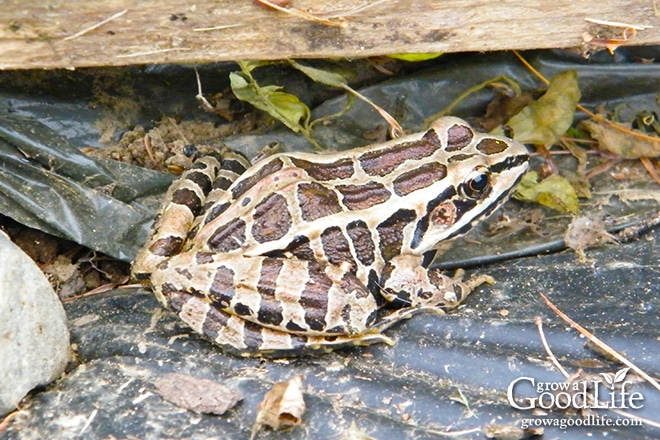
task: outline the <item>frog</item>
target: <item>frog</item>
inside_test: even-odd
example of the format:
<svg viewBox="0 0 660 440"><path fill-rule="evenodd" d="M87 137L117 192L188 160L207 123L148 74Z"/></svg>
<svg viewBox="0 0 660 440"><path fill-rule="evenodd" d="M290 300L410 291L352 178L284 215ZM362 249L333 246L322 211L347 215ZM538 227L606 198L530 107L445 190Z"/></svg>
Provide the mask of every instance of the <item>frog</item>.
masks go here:
<svg viewBox="0 0 660 440"><path fill-rule="evenodd" d="M529 154L525 146L508 137L477 132L464 119L441 116L425 130L383 142L332 153L286 152L269 155L252 164L241 154L227 148L200 158L170 186L147 241L135 257L132 269L133 278L150 285L155 297L195 332L229 352L244 356L293 356L331 351L341 347L394 342L384 332L395 324L422 312L443 313L457 308L477 286L494 281L487 275L474 275L465 280L461 269L452 277L431 264L443 243L466 233L504 203L528 168Z"/></svg>

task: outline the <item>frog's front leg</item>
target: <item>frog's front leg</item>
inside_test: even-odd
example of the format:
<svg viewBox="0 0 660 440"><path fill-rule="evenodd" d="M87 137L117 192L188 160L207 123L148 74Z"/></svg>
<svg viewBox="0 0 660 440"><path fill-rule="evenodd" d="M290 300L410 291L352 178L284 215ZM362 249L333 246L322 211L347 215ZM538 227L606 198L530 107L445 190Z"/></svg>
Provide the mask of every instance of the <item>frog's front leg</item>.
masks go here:
<svg viewBox="0 0 660 440"><path fill-rule="evenodd" d="M415 308L424 307L438 307L446 310L450 310L460 305L475 288L485 283L492 284L493 278L487 275L475 275L463 281L463 271L459 269L453 277L449 277L436 268L427 268L422 265L423 257L414 255L401 255L392 259L383 270L381 281L382 293L386 300L402 306Z"/></svg>

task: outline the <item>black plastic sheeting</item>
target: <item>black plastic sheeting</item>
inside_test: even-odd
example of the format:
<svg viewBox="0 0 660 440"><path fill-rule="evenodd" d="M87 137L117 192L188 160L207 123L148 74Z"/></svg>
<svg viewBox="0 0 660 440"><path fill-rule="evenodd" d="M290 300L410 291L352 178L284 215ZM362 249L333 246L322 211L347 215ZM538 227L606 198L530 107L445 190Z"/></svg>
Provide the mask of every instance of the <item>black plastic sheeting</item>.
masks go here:
<svg viewBox="0 0 660 440"><path fill-rule="evenodd" d="M582 264L569 252L503 262L478 269L496 278L497 284L479 289L458 312L448 316L420 315L388 332L398 345L348 349L327 355L275 362L229 356L192 334L145 292L117 291L68 303L67 311L81 364L47 390L34 396L25 414L10 425L0 438L248 438L260 399L274 382L303 374L308 407L302 426L283 433L265 431L256 438L341 438L352 428L374 438L445 438L445 431L466 431L461 438L484 438L477 429L489 423L519 425L523 418L559 419L565 416L556 412L544 416L514 409L507 403L506 392L511 381L527 375L542 383L563 380L547 360L533 319L543 316L549 342L560 362L573 373L581 360L598 358L581 344L585 341L555 316L539 299L539 293L547 294L556 305L655 377L659 376L658 297L660 290L658 238L657 230L632 244L612 245L586 252L591 261ZM90 106L84 93L33 95L8 81L0 81L0 105L7 110L0 120L0 212L23 223L128 261L143 242L156 206L146 198L164 191L172 177L127 165L92 160L77 151L95 138L98 110ZM361 90L370 98L393 113L406 129L419 129L423 120L448 104L465 89L499 75L507 75L529 89L539 83L510 53L448 56L424 65L424 69ZM578 71L584 105L623 105L626 111L658 111L660 65L628 62L638 58L660 58L659 48L649 48L618 52L616 62L589 62L557 51L525 54L546 77L570 68ZM174 407L154 393L153 381L172 370L217 380L242 390L245 400L224 416L199 416ZM191 116L208 117L195 109L192 68L159 66L142 69L145 90L157 108L146 120L174 108L188 108ZM332 125L320 127L315 133L323 145L340 149L366 142L360 135L382 123L374 111L357 101L348 113ZM648 195L639 202L592 204L594 212L639 218L658 210L658 190L653 184L596 182L594 192L634 189ZM552 233L505 238L505 246L475 234L469 236L481 245L455 246L442 256L444 261L477 254L493 254L556 238L570 218L557 216ZM546 438L658 438L660 431L651 427L592 427L546 428ZM233 147L254 152L274 139L291 149L308 148L299 137L283 131L238 137L226 142ZM644 395L644 409L635 413L659 422L660 392L643 383L635 389ZM487 90L471 96L453 113L463 117L477 115L492 96ZM316 117L341 110L343 97L316 107ZM190 90L168 88L168 93L152 98L176 80L192 84ZM460 389L473 412L454 400ZM622 366L611 364L591 372L616 372ZM508 212L526 208L510 203ZM286 82L291 72L282 72L280 79ZM203 77L211 75L208 66L202 68Z"/></svg>
<svg viewBox="0 0 660 440"><path fill-rule="evenodd" d="M45 232L62 237L124 260L131 260L144 239L144 232L152 222L154 212L143 205L140 200L147 196L160 193L170 184L171 178L163 174L126 165L118 162L94 160L82 153L63 138L32 119L13 116L0 116L0 153L2 160L0 171L0 212L22 223Z"/></svg>
<svg viewBox="0 0 660 440"><path fill-rule="evenodd" d="M92 134L98 132L94 123L102 114L89 105L90 96L76 96L76 100L68 101L63 90L47 99L41 96L34 101L8 79L0 83L0 101L7 111L0 119L0 212L26 225L72 240L90 248L129 262L145 238L156 206L144 203L144 197L164 192L172 176L110 161L93 160L77 150L88 145ZM393 114L405 128L412 131L421 129L424 119L442 109L469 87L500 75L507 75L529 90L539 83L512 55L507 53L464 57L452 57L441 65L364 89L366 95ZM575 56L566 58L543 52L543 56L532 56L536 68L548 77L567 69L578 69L583 104L591 106L607 102L611 107L624 103L630 113L638 109L657 110L656 102L660 81L657 64L596 64L583 62ZM357 101L348 113L331 125L319 125L314 134L321 144L329 148L343 149L366 143L362 134L384 123L377 113L361 101ZM227 144L238 149L254 153L272 140L279 140L289 149L309 148L302 137L283 131L259 136L247 136L227 140ZM141 85L151 97L174 80L165 68L151 68L144 72L150 83ZM467 98L454 112L457 116L473 116L485 106L493 94L485 90ZM324 103L314 111L315 117L336 113L344 107L345 100L341 98ZM182 91L178 96L170 90L169 100L183 100L192 115L195 111L194 94ZM191 83L192 69L171 68L180 82ZM163 102L163 97L156 103L164 113L177 105ZM69 139L51 131L47 127L69 133ZM52 112L60 104L68 111ZM288 74L283 72L280 81L286 83ZM653 52L644 55L652 58Z"/></svg>

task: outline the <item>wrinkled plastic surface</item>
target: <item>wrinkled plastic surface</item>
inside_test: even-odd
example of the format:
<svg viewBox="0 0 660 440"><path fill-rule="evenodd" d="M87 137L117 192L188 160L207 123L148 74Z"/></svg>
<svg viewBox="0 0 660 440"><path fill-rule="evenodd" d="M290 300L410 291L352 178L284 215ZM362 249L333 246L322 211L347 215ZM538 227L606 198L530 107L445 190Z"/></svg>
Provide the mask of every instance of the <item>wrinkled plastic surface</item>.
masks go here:
<svg viewBox="0 0 660 440"><path fill-rule="evenodd" d="M27 416L11 425L2 438L52 438L66 430L87 438L248 438L260 399L273 382L303 374L308 407L302 426L285 433L262 433L256 438L340 438L351 426L374 438L446 438L442 431L467 431L462 438L484 438L476 429L489 423L514 424L533 416L530 411L517 411L507 404L506 391L512 380L525 375L543 383L563 380L547 360L534 323L536 316L544 317L549 342L560 362L573 373L582 361L597 359L607 365L591 372L615 372L621 366L608 363L581 345L585 342L542 303L538 293L547 294L556 305L656 378L658 374L658 317L659 295L657 230L638 242L588 251L589 263L578 263L575 254L563 253L509 261L478 269L495 277L497 284L476 291L463 308L450 316L419 315L388 332L398 345L349 349L323 356L276 362L236 358L195 337L147 293L118 291L73 302L66 307L82 364L50 389L35 396ZM133 167L89 160L75 150L93 140L95 111L81 99L71 102L17 95L0 85L0 95L15 115L34 118L65 135L72 145L29 121L3 123L0 175L0 211L22 222L77 241L94 249L129 261L143 241L156 205L145 204L143 196L164 190L170 177ZM408 130L420 129L422 120L446 106L467 88L500 74L514 78L525 88L535 87L536 79L509 53L482 55L455 55L424 64L426 69L364 89L365 94L389 110ZM585 61L562 53L526 54L545 76L570 68L578 69L583 103L658 111L657 95L660 90L660 64L627 63L625 50L617 52L620 63ZM171 370L223 381L242 390L246 398L238 407L222 417L200 416L180 410L153 394L153 381ZM383 123L373 111L359 102L336 123L319 128L316 134L328 148L346 148L366 141L360 135ZM580 438L603 435L613 438L658 438L660 432L650 427L546 427L546 438ZM298 136L283 131L230 139L229 145L253 152L276 139L291 149L306 148ZM605 210L616 215L658 211L655 185L642 186L638 182L633 185L651 197L633 206L606 205ZM157 91L180 74L181 81L191 81L190 69L174 68L175 73L145 70ZM453 113L465 117L479 113L491 97L487 90L470 97ZM657 420L660 393L647 385L639 386L646 407L637 414ZM472 235L474 252L492 254L502 251L478 235ZM342 107L342 98L318 106L315 116L337 112ZM660 58L660 49L650 48L629 52L629 57ZM195 108L193 82L189 91L178 96L186 109ZM462 246L446 253L442 258L451 261L465 253ZM60 104L68 109L53 120L50 111ZM474 414L455 400L460 390ZM519 246L526 237L507 239L509 247ZM174 107L162 98L156 104L159 110ZM596 191L613 191L595 178ZM561 419L561 413L550 413L549 419ZM207 117L190 109L190 117ZM615 181L615 191L627 183ZM557 239L554 232L541 240Z"/></svg>
<svg viewBox="0 0 660 440"><path fill-rule="evenodd" d="M2 160L0 171L0 212L24 224L51 234L62 237L124 260L132 259L153 219L153 209L146 208L141 202L144 197L161 193L171 183L171 177L148 170L112 161L98 161L90 158L71 145L68 141L32 119L3 114L0 118L0 153Z"/></svg>
<svg viewBox="0 0 660 440"><path fill-rule="evenodd" d="M146 235L157 205L144 203L143 197L164 192L172 176L113 162L90 159L77 149L88 145L98 131L93 123L103 115L89 104L90 96L68 100L62 91L46 100L41 96L31 101L24 89L17 93L12 83L7 87L0 86L0 99L9 111L0 120L0 212L28 225L127 261L131 260ZM469 87L500 75L507 75L529 90L539 83L511 54L498 54L449 57L448 61L438 60L442 65L366 88L364 93L395 116L405 128L412 131L421 129L424 119L442 109ZM561 57L545 51L541 56L529 54L536 67L547 76L569 68L578 70L583 104L590 105L606 103L613 107L623 102L630 112L638 109L657 110L656 96L660 86L660 72L657 64L601 64L587 63L575 57ZM331 125L319 125L314 134L326 148L343 149L367 143L362 134L384 123L374 110L357 100L348 113ZM227 140L228 145L253 154L273 140L281 141L287 149L310 148L301 137L285 131L256 136L250 135ZM165 69L148 69L143 73L149 80L145 93L152 96L177 79L190 84L191 70L173 66L170 73ZM492 95L486 90L468 97L454 112L457 116L468 117L481 111ZM194 94L171 87L169 100L182 100L181 108L192 116L209 117L195 109ZM321 105L314 112L316 117L338 112L345 104L341 97ZM162 98L155 103L163 112L177 105ZM57 132L49 131L48 126L67 134L66 139ZM68 111L54 111L59 105ZM644 54L650 58L654 52Z"/></svg>

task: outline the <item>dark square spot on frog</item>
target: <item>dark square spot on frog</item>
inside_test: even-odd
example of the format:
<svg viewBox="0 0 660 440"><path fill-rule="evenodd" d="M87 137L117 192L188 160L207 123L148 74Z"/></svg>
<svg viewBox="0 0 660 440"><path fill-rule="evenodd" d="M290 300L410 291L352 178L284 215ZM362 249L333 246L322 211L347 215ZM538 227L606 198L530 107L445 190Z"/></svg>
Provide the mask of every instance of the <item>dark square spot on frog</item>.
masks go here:
<svg viewBox="0 0 660 440"><path fill-rule="evenodd" d="M280 194L276 193L271 193L255 207L253 215L254 221L251 230L254 239L260 243L276 240L283 237L291 229L292 220L286 198Z"/></svg>
<svg viewBox="0 0 660 440"><path fill-rule="evenodd" d="M403 173L396 178L393 183L394 192L401 197L418 190L425 188L445 178L447 174L447 167L443 164L436 162L426 164L422 165L417 168L407 172Z"/></svg>
<svg viewBox="0 0 660 440"><path fill-rule="evenodd" d="M469 159L475 156L475 154L469 154L460 153L450 156L447 160L448 163L461 162Z"/></svg>
<svg viewBox="0 0 660 440"><path fill-rule="evenodd" d="M248 321L244 322L243 336L244 342L248 348L260 348L263 343L263 338L262 333L263 327L258 324Z"/></svg>
<svg viewBox="0 0 660 440"><path fill-rule="evenodd" d="M336 193L330 189L316 182L302 183L297 186L297 195L299 206L301 210L302 218L306 221L312 221L341 211L342 209L339 204L338 197Z"/></svg>
<svg viewBox="0 0 660 440"><path fill-rule="evenodd" d="M235 294L234 287L234 271L231 269L221 265L217 270L210 288L209 289L209 294L214 304L220 308L225 309L229 307L229 305Z"/></svg>
<svg viewBox="0 0 660 440"><path fill-rule="evenodd" d="M324 252L325 255L330 263L338 265L344 262L349 262L355 268L355 264L350 250L348 241L338 226L333 226L324 230L321 234L321 240Z"/></svg>
<svg viewBox="0 0 660 440"><path fill-rule="evenodd" d="M170 295L170 300L169 298L170 304L174 307L177 303L177 297L175 294L180 290L173 285L174 284L168 283L164 283L161 288L162 293L165 295ZM178 311L180 310L180 306L177 310Z"/></svg>
<svg viewBox="0 0 660 440"><path fill-rule="evenodd" d="M249 306L239 302L233 306L233 310L235 311L238 316L249 316L253 315L253 311L252 310Z"/></svg>
<svg viewBox="0 0 660 440"><path fill-rule="evenodd" d="M207 207L208 212L204 220L204 224L206 224L210 222L216 218L224 212L230 205L231 204L227 202L227 203L218 204L209 208L211 209L209 211Z"/></svg>
<svg viewBox="0 0 660 440"><path fill-rule="evenodd" d="M454 125L449 128L447 133L448 143L446 150L447 152L451 152L463 149L471 142L474 137L473 131L467 126L463 125Z"/></svg>
<svg viewBox="0 0 660 440"><path fill-rule="evenodd" d="M205 264L213 262L213 256L214 254L210 252L199 252L195 254L195 259L196 263L201 264Z"/></svg>
<svg viewBox="0 0 660 440"><path fill-rule="evenodd" d="M237 199L255 185L266 177L282 169L283 163L281 159L277 158L268 162L259 168L255 174L244 178L239 178L232 190L232 196Z"/></svg>
<svg viewBox="0 0 660 440"><path fill-rule="evenodd" d="M159 239L152 244L149 248L150 252L157 256L170 256L176 253L180 249L183 242L183 238L174 236L170 236L163 238Z"/></svg>
<svg viewBox="0 0 660 440"><path fill-rule="evenodd" d="M321 181L326 181L340 179L346 179L352 176L354 172L354 167L352 159L348 158L344 158L330 163L317 163L297 158L291 158L292 163L296 166L306 171L308 175L314 179Z"/></svg>
<svg viewBox="0 0 660 440"><path fill-rule="evenodd" d="M483 138L478 144L476 148L482 153L486 155L497 154L502 152L508 149L509 145L502 140L491 138Z"/></svg>
<svg viewBox="0 0 660 440"><path fill-rule="evenodd" d="M361 185L349 184L351 185L338 185L337 188L342 195L342 203L350 210L363 210L385 202L389 199L391 195L390 191L385 188L383 184L371 181Z"/></svg>
<svg viewBox="0 0 660 440"><path fill-rule="evenodd" d="M193 278L193 274L188 270L188 268L175 267L174 270L175 272L189 280L190 280Z"/></svg>
<svg viewBox="0 0 660 440"><path fill-rule="evenodd" d="M228 170L240 175L246 171L246 169L240 161L233 159L224 159L222 162L222 168L226 170Z"/></svg>
<svg viewBox="0 0 660 440"><path fill-rule="evenodd" d="M362 220L358 220L352 222L347 225L346 230L353 244L357 258L364 265L369 266L375 261L375 246L368 225Z"/></svg>
<svg viewBox="0 0 660 440"><path fill-rule="evenodd" d="M207 174L200 171L191 171L186 175L186 179L192 181L200 187L204 193L208 193L210 191L212 184L211 180Z"/></svg>
<svg viewBox="0 0 660 440"><path fill-rule="evenodd" d="M200 199L194 191L190 189L186 188L180 188L172 193L172 199L173 203L187 206L195 215L198 213L202 203Z"/></svg>
<svg viewBox="0 0 660 440"><path fill-rule="evenodd" d="M391 216L376 227L379 238L379 247L382 257L386 262L390 260L401 253L403 238L403 229L416 218L416 214L414 210L400 209Z"/></svg>
<svg viewBox="0 0 660 440"><path fill-rule="evenodd" d="M213 189L215 189L226 190L233 182L232 180L225 177L217 177L214 182L213 185Z"/></svg>
<svg viewBox="0 0 660 440"><path fill-rule="evenodd" d="M245 232L246 224L244 220L240 219L235 219L218 228L209 238L207 242L210 250L214 252L227 252L233 250L238 249L245 240Z"/></svg>
<svg viewBox="0 0 660 440"><path fill-rule="evenodd" d="M296 236L288 246L285 250L289 251L296 257L303 260L312 261L316 259L316 257L311 247L309 237L303 236Z"/></svg>
<svg viewBox="0 0 660 440"><path fill-rule="evenodd" d="M276 326L280 325L283 320L283 308L281 302L275 298L275 293L277 286L277 280L284 263L281 259L266 258L262 261L257 290L260 295L260 299L259 310L257 316L259 322Z"/></svg>
<svg viewBox="0 0 660 440"><path fill-rule="evenodd" d="M430 129L425 133L421 139L407 142L391 146L386 149L382 149L366 152L359 156L360 165L367 174L373 176L385 176L390 173L400 165L408 160L418 160L432 155L442 147L441 142L434 129Z"/></svg>
<svg viewBox="0 0 660 440"><path fill-rule="evenodd" d="M354 273L345 273L342 277L340 285L341 291L345 292L349 292L357 298L360 299L368 297L371 293L363 283L356 277Z"/></svg>
<svg viewBox="0 0 660 440"><path fill-rule="evenodd" d="M306 329L302 327L296 323L290 320L289 320L286 325L285 328L290 331L295 332L304 332Z"/></svg>
<svg viewBox="0 0 660 440"><path fill-rule="evenodd" d="M226 327L229 318L228 314L214 308L210 308L203 323L202 332L206 337L212 339L210 340L215 340L218 336L221 330Z"/></svg>
<svg viewBox="0 0 660 440"><path fill-rule="evenodd" d="M302 293L300 299L300 305L305 311L304 319L311 330L322 331L326 325L325 318L328 308L328 294L332 285L332 281L325 273L323 264L314 261L308 262L308 280Z"/></svg>

